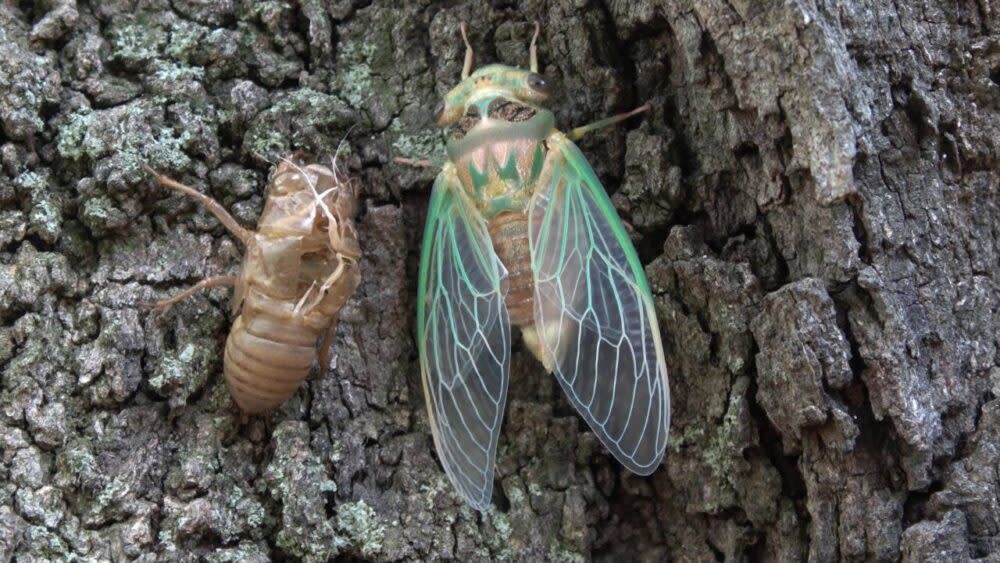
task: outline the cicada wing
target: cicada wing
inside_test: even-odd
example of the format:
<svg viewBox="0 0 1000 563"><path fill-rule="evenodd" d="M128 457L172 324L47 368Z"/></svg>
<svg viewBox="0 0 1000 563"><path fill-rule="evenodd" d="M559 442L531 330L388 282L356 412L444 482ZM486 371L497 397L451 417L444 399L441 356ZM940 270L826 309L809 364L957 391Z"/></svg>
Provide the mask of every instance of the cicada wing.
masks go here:
<svg viewBox="0 0 1000 563"><path fill-rule="evenodd" d="M452 483L472 506L484 512L490 505L496 452L509 379L511 332L505 301L506 272L495 252L484 220L476 210L466 203L453 168L447 164L434 185L424 236L418 287L418 317L417 334L422 378L435 445L442 463Z"/></svg>
<svg viewBox="0 0 1000 563"><path fill-rule="evenodd" d="M634 248L602 185L578 148L559 132L549 138L549 150L529 212L529 237L535 283L535 319L542 352L567 395L598 437L623 465L640 476L652 473L661 461L667 443L669 424L669 392L664 354L650 289Z"/></svg>

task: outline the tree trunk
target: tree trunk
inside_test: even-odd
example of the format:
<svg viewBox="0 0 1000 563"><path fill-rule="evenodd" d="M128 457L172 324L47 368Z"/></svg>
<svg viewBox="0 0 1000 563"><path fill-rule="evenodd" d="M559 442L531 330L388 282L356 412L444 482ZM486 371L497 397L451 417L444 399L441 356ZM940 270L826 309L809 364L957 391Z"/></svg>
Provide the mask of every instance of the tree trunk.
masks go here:
<svg viewBox="0 0 1000 563"><path fill-rule="evenodd" d="M0 559L324 560L335 556L366 559L847 560L953 560L1000 557L1000 305L997 266L1000 261L1000 8L989 0L845 1L501 1L457 2L186 0L0 2ZM628 474L608 455L533 357L517 342L492 510L483 515L462 504L437 461L429 431L413 337L418 244L434 170L397 166L392 157L443 158L443 133L431 124L432 107L459 80L463 50L457 24L466 21L478 63L525 65L535 18L543 25L538 49L544 75L561 87L552 107L563 130L649 102L653 111L580 143L632 231L654 292L670 371L673 415L670 447L662 467L648 479ZM277 413L241 420L221 379L222 344L231 321L227 290L215 289L154 315L140 305L239 267L241 249L212 217L190 201L160 190L140 166L144 162L219 199L247 227L257 219L271 162L295 149L330 155L346 137L340 160L363 182L361 289L340 315L330 375L313 378Z"/></svg>

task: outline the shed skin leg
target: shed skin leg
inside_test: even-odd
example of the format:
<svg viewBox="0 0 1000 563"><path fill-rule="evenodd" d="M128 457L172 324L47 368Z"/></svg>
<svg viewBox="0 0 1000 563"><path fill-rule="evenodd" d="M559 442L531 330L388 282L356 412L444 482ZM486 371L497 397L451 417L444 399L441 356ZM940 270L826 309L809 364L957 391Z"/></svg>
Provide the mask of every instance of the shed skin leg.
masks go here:
<svg viewBox="0 0 1000 563"><path fill-rule="evenodd" d="M327 330L320 345L319 355L318 359L319 363L319 373L320 377L325 377L329 370L329 363L330 351L337 324L336 319Z"/></svg>
<svg viewBox="0 0 1000 563"><path fill-rule="evenodd" d="M200 291L214 287L235 286L238 280L237 276L219 276L204 279L186 290L175 296L157 301L151 304L151 307L158 310L166 308L191 296Z"/></svg>
<svg viewBox="0 0 1000 563"><path fill-rule="evenodd" d="M254 236L252 232L241 226L218 201L190 187L157 172L149 166L144 164L144 168L156 177L158 183L162 186L189 196L197 200L203 205L237 238L246 246Z"/></svg>

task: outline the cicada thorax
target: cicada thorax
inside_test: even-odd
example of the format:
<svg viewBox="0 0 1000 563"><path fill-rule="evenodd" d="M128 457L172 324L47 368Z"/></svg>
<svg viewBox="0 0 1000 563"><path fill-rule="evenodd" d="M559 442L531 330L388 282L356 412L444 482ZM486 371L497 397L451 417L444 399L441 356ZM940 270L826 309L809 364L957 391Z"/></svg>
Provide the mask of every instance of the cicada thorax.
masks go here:
<svg viewBox="0 0 1000 563"><path fill-rule="evenodd" d="M534 336L534 285L529 243L527 210L548 151L546 141L554 126L551 112L503 98L494 98L479 109L473 105L456 125L448 149L459 179L467 193L488 222L488 230L498 257L507 271L507 290L505 301L511 323L521 328L529 349L542 360L542 355Z"/></svg>
<svg viewBox="0 0 1000 563"><path fill-rule="evenodd" d="M463 186L485 217L490 218L500 213L511 211L524 212L546 155L545 141L553 126L553 117L551 113L497 97L482 108L470 107L465 117L459 121L448 144L449 157Z"/></svg>
<svg viewBox="0 0 1000 563"><path fill-rule="evenodd" d="M331 329L338 313L360 281L356 260L360 252L351 217L356 206L356 191L353 184L336 176L330 168L318 165L303 166L295 162L283 162L272 177L268 192L268 199L254 235L248 246L234 304L240 311L227 339L224 363L224 376L234 399L244 412L259 413L276 408L294 394L320 355L316 345Z"/></svg>

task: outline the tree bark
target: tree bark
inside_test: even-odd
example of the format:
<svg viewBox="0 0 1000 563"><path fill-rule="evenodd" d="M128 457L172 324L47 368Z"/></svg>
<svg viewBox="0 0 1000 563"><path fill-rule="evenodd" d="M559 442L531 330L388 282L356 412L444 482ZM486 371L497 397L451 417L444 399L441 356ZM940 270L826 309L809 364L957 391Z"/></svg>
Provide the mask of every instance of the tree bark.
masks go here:
<svg viewBox="0 0 1000 563"><path fill-rule="evenodd" d="M391 2L384 1L10 0L0 10L0 559L325 560L329 558L488 560L960 560L1000 558L1000 282L1000 197L1000 7L988 0L591 1ZM457 24L465 20L478 62L526 66L534 19L542 23L539 51L543 74L561 88L552 107L563 130L650 102L652 112L580 143L631 229L653 289L669 365L673 408L671 441L663 466L649 479L628 474L608 455L530 353L516 343L492 511L483 515L462 504L436 460L426 416L413 336L418 246L434 171L398 166L392 157L443 158L443 134L430 123L431 108L459 80L463 50ZM312 378L278 413L241 420L221 379L222 344L232 319L226 290L215 289L154 315L140 304L175 293L204 277L235 272L242 250L204 209L157 187L141 167L144 162L219 199L248 228L257 219L271 162L290 151L332 154L344 139L343 162L363 183L361 288L341 314L329 376Z"/></svg>

